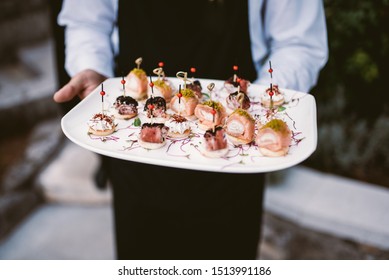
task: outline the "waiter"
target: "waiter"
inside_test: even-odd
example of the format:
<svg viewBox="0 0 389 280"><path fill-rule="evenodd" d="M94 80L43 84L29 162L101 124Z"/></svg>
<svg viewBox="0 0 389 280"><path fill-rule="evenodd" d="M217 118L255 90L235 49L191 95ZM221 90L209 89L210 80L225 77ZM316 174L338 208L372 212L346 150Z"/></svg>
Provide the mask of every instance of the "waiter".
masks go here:
<svg viewBox="0 0 389 280"><path fill-rule="evenodd" d="M143 57L142 67L148 74L163 60L166 75L174 76L177 71L186 71L192 67L196 67L198 77L225 80L232 75L232 65L239 65L240 76L253 82L269 84L269 76L262 64L270 60L277 72L277 83L281 86L303 91L307 91L315 84L320 70L327 60L327 40L323 5L321 0L280 0L276 1L256 0L200 0L184 1L172 0L159 1L155 0L65 0L59 18L59 24L66 26L66 68L72 80L54 95L55 102L65 102L76 96L83 98L108 77L119 76L132 69L136 57ZM260 238L264 181L264 174L238 174L198 171L149 165L106 157L104 161L104 169L113 187L117 258L122 259L255 259Z"/></svg>

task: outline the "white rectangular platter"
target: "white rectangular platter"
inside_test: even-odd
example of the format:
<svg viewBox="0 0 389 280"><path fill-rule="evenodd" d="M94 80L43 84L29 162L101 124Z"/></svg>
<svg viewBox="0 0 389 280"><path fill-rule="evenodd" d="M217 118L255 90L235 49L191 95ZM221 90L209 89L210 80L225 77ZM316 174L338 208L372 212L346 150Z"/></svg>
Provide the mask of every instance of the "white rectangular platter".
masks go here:
<svg viewBox="0 0 389 280"><path fill-rule="evenodd" d="M200 149L204 132L197 127L196 120L191 123L193 133L190 138L179 140L168 139L164 147L154 150L148 150L140 147L136 140L141 128L134 125L134 119L128 120L115 120L117 124L117 131L110 136L102 137L89 135L87 123L93 115L102 111L102 104L99 87L77 105L62 118L61 124L64 134L77 145L89 150L103 155L120 159L148 164L204 171L231 173L256 173L269 172L288 168L300 163L309 157L316 150L317 140L316 105L314 97L309 94L281 88L280 89L285 95L286 102L276 116L286 121L293 134L292 144L287 155L280 157L266 157L262 155L255 144L236 146L229 144L229 152L224 158L207 158L201 154ZM247 90L252 103L249 112L258 119L264 119L267 111L259 102L259 96L265 91L266 87L261 85L251 84ZM104 89L106 93L104 100L104 107L108 112L117 97L123 94L122 89L121 78L114 78L104 81ZM204 92L208 94L207 87L211 82L215 83L214 93L212 98L225 104L225 99L228 94L223 88L224 81L204 79L199 79ZM138 116L142 123L145 122L144 102L139 102ZM183 82L175 78L168 78L177 88Z"/></svg>

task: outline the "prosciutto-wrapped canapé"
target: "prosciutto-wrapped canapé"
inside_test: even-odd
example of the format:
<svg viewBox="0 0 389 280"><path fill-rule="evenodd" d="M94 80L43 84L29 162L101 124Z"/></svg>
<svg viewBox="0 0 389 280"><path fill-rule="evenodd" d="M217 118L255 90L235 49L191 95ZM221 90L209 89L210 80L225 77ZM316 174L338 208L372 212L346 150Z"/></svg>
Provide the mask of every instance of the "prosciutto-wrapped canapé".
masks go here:
<svg viewBox="0 0 389 280"><path fill-rule="evenodd" d="M258 146L260 151L263 155L273 157L280 156L284 156L288 153L292 138L292 133L288 126L283 120L277 119L273 119L264 125L258 128L258 132L255 141L256 145Z"/></svg>

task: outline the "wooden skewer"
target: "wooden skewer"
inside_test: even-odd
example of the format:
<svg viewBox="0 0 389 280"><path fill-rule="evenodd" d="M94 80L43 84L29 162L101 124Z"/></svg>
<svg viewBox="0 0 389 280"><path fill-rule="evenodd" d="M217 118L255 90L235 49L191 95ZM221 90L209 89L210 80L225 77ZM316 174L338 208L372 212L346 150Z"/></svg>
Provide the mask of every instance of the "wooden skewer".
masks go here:
<svg viewBox="0 0 389 280"><path fill-rule="evenodd" d="M164 76L164 72L162 67L157 67L159 68L155 68L153 71L154 74L158 75L158 81L162 75L163 76Z"/></svg>
<svg viewBox="0 0 389 280"><path fill-rule="evenodd" d="M244 93L240 91L240 85L238 85L238 92L237 99L240 104L240 108L243 109Z"/></svg>
<svg viewBox="0 0 389 280"><path fill-rule="evenodd" d="M214 83L210 83L207 87L208 91L209 89L210 97L211 102L212 100L212 92L215 86L215 84Z"/></svg>
<svg viewBox="0 0 389 280"><path fill-rule="evenodd" d="M213 133L215 133L215 114L217 113L215 109L214 110L214 105L212 99L212 92L215 86L215 84L214 83L210 83L207 87L208 91L209 90L211 103L212 105L212 110L211 112L213 117L212 120L213 125L212 128Z"/></svg>
<svg viewBox="0 0 389 280"><path fill-rule="evenodd" d="M180 71L176 73L176 77L184 81L184 89L186 89L186 83L189 82L191 83L192 82L191 80L187 78L187 74L189 73L186 72Z"/></svg>
<svg viewBox="0 0 389 280"><path fill-rule="evenodd" d="M121 85L122 83L123 96L126 96L125 87L126 80L125 80L124 76L122 76Z"/></svg>
<svg viewBox="0 0 389 280"><path fill-rule="evenodd" d="M102 104L102 115L104 115L104 98L105 92L103 88L103 84L101 84L101 89L100 93L102 100L101 98Z"/></svg>
<svg viewBox="0 0 389 280"><path fill-rule="evenodd" d="M238 69L238 67L239 66L235 65L233 67L234 72L233 77L233 82L236 83L237 79L237 74L236 73Z"/></svg>
<svg viewBox="0 0 389 280"><path fill-rule="evenodd" d="M136 59L135 62L137 64L137 68L140 69L140 66L143 60L143 59L144 58L140 57Z"/></svg>
<svg viewBox="0 0 389 280"><path fill-rule="evenodd" d="M181 117L181 104L180 106L181 102L182 95L181 90L181 85L179 85L179 91L177 95L179 99L178 101L179 103L179 107L178 105L179 109L179 114Z"/></svg>

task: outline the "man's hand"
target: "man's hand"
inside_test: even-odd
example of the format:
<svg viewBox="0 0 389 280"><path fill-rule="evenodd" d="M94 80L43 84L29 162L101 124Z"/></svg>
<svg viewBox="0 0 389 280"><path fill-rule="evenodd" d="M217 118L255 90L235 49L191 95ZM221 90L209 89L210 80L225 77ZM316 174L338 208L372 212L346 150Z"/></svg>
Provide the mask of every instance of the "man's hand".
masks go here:
<svg viewBox="0 0 389 280"><path fill-rule="evenodd" d="M82 99L86 97L93 90L103 82L106 78L106 77L92 70L88 69L80 72L73 77L69 82L69 83L64 86L54 94L53 98L55 102L60 103L66 102L71 100L78 95Z"/></svg>

